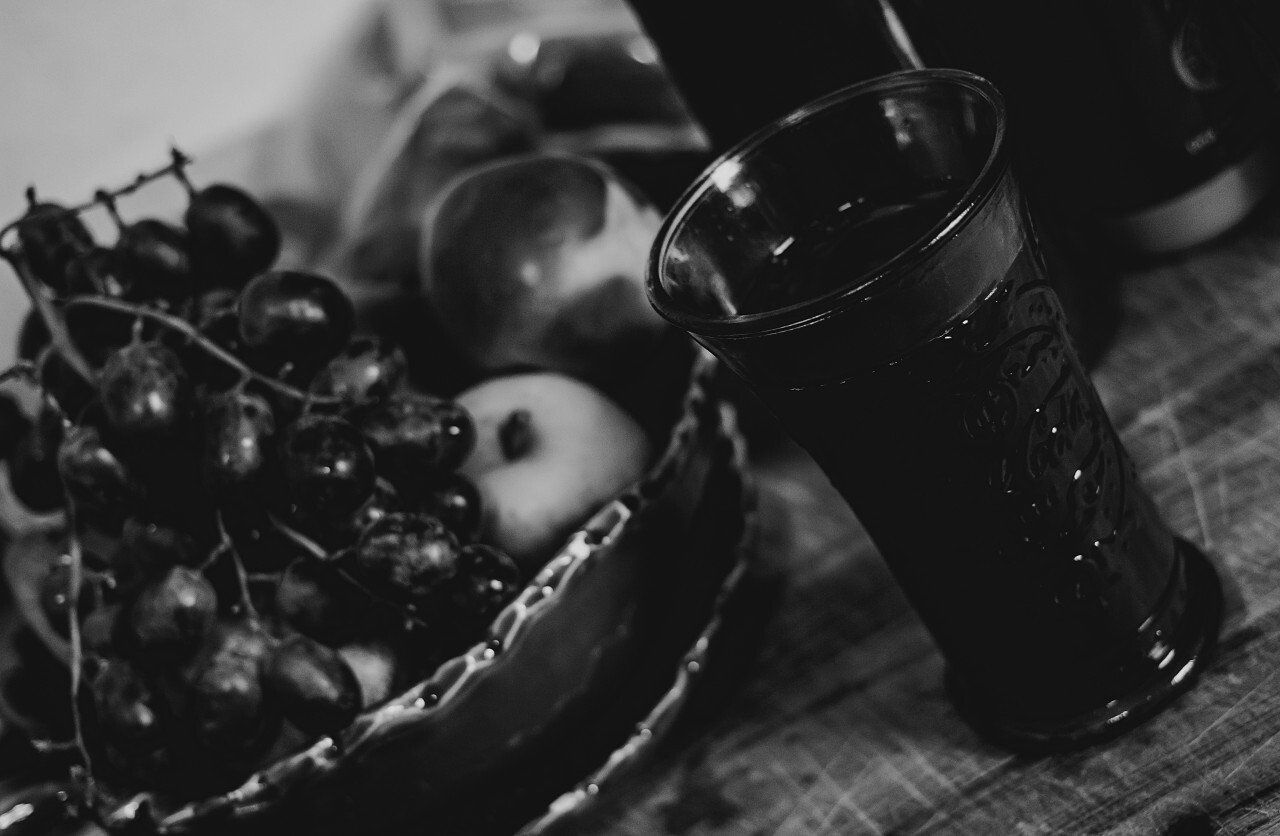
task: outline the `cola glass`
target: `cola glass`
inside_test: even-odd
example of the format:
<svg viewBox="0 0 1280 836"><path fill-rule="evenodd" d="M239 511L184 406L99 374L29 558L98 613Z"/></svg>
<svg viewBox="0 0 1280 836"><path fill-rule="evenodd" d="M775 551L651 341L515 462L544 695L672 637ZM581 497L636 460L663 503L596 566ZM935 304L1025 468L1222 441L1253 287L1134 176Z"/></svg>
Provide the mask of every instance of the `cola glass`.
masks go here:
<svg viewBox="0 0 1280 836"><path fill-rule="evenodd" d="M1191 682L1215 643L1222 596L1212 565L1196 547L1170 530L1143 486L1076 351L1010 163L1009 127L1001 94L980 76L956 70L911 70L864 81L813 101L744 139L710 165L668 213L651 255L647 289L653 306L738 374L820 466L863 524L945 656L952 696L974 726L1014 747L1062 747L1093 741L1142 721Z"/></svg>

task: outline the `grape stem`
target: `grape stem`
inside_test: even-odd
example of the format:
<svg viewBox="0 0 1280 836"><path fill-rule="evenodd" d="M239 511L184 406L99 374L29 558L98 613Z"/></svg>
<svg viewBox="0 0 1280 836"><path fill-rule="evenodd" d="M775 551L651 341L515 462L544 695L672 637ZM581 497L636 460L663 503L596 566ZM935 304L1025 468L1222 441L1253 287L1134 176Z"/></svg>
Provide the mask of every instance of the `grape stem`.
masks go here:
<svg viewBox="0 0 1280 836"><path fill-rule="evenodd" d="M95 788L92 760L84 735L84 724L80 709L79 695L82 677L83 649L76 603L80 600L80 593L84 581L83 556L74 499L64 484L63 491L65 502L70 563L67 585L67 595L71 604L68 608L68 634L70 649L70 701L73 725L74 742L82 762L84 770L82 781L86 800L92 806L94 800Z"/></svg>
<svg viewBox="0 0 1280 836"><path fill-rule="evenodd" d="M216 520L221 542L214 548L205 564L201 568L201 572L219 558L228 556L233 562L233 566L236 573L244 615L251 621L257 622L259 617L251 599L248 574L235 546L234 542L226 528L221 511L217 511Z"/></svg>
<svg viewBox="0 0 1280 836"><path fill-rule="evenodd" d="M105 189L100 189L95 192L94 203L102 205L106 210L117 229L123 231L127 225L119 213L116 203L116 197Z"/></svg>
<svg viewBox="0 0 1280 836"><path fill-rule="evenodd" d="M93 382L95 378L93 369L72 341L64 320L58 313L50 296L40 285L28 268L25 258L19 253L0 248L0 254L10 265L17 276L24 290L49 331L51 343L67 362L70 367L86 381Z"/></svg>
<svg viewBox="0 0 1280 836"><path fill-rule="evenodd" d="M166 165L153 171L141 173L126 185L112 189L100 189L96 191L93 199L81 204L65 208L62 212L67 216L77 215L104 203L104 198L108 201L112 201L135 192L149 183L174 174L185 182L184 171L194 160L174 147L171 151L171 161ZM13 231L28 220L22 216L0 229L0 243ZM33 187L28 190L28 201L34 203L35 192ZM4 250L6 258L10 253Z"/></svg>
<svg viewBox="0 0 1280 836"><path fill-rule="evenodd" d="M322 562L329 562L331 558L330 553L313 540L290 526L281 520L274 514L269 513L268 517L273 527L296 545L307 551L309 555Z"/></svg>
<svg viewBox="0 0 1280 836"><path fill-rule="evenodd" d="M219 518L219 528L221 537L221 541L215 546L211 550L206 558L195 568L202 573L206 572L224 556L233 546L232 542L223 528Z"/></svg>
<svg viewBox="0 0 1280 836"><path fill-rule="evenodd" d="M51 343L74 371L86 381L92 383L95 378L93 369L71 339L65 323L55 308L53 299L32 274L20 249L13 249L4 245L4 240L30 219L23 215L0 229L0 257L6 261L17 276L24 291L49 330ZM129 184L113 189L99 189L92 200L61 210L66 217L76 216L96 206L105 204L114 216L114 200L133 193L152 182L171 175L177 176L185 182L185 169L193 160L176 148L171 148L171 162L163 167L137 175ZM27 202L34 207L36 201L35 187L27 188Z"/></svg>
<svg viewBox="0 0 1280 836"><path fill-rule="evenodd" d="M111 311L147 320L178 333L216 359L233 369L244 378L253 380L281 395L306 403L320 405L336 405L341 403L341 398L306 392L277 379L264 375L252 369L232 353L212 342L190 323L177 317L143 306L115 299L83 295L67 298L64 303L65 310L88 307Z"/></svg>
<svg viewBox="0 0 1280 836"><path fill-rule="evenodd" d="M190 197L196 196L197 191L186 174L186 165L191 161L176 148L171 148L171 154L173 159L172 170L175 177L185 189Z"/></svg>

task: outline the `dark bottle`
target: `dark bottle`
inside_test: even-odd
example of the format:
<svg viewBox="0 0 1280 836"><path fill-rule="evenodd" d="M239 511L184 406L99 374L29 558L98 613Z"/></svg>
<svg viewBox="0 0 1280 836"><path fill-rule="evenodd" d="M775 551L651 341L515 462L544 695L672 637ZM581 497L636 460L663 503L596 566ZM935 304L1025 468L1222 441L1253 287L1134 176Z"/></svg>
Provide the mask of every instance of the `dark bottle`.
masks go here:
<svg viewBox="0 0 1280 836"><path fill-rule="evenodd" d="M748 4L726 0L686 3L675 0L630 0L630 5L694 116L704 129L714 150L723 151L761 126L815 98L849 84L889 72L927 65L942 66L949 63L937 38L928 37L916 20L903 20L902 10L887 0L811 0L788 4L784 12L767 3Z"/></svg>

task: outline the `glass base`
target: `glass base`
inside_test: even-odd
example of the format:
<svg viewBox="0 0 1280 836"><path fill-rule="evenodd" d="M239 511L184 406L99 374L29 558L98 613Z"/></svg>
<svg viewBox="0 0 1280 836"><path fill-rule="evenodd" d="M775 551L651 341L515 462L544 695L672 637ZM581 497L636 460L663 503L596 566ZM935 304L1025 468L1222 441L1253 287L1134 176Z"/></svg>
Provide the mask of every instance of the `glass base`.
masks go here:
<svg viewBox="0 0 1280 836"><path fill-rule="evenodd" d="M1187 597L1184 611L1168 644L1170 652L1167 661L1130 692L1096 708L1069 717L1047 718L1015 717L992 709L978 694L971 690L949 668L946 678L946 686L953 702L965 720L982 735L1009 749L1031 753L1043 753L1081 748L1116 736L1149 719L1175 697L1188 689L1208 662L1216 645L1222 618L1222 586L1216 571L1207 556L1187 540L1176 538L1176 549L1183 564Z"/></svg>

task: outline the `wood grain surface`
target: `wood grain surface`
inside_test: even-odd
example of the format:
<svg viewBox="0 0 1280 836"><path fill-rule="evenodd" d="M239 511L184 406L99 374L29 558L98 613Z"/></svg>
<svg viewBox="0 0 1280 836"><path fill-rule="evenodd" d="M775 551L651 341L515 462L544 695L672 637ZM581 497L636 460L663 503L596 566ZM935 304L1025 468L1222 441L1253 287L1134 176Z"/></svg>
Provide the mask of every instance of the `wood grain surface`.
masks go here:
<svg viewBox="0 0 1280 836"><path fill-rule="evenodd" d="M735 647L737 670L639 778L614 791L583 832L606 834L1019 834L1248 834L1280 832L1280 207L1273 201L1227 237L1184 257L1123 275L1121 332L1094 372L1095 381L1146 485L1174 529L1212 553L1227 586L1228 612L1218 656L1194 689L1156 717L1120 739L1075 753L1036 757L1015 756L982 740L958 718L942 687L942 661L857 522L807 457L785 445L757 455L764 506L771 517L760 565L767 583L784 583L776 607L758 611L757 640Z"/></svg>

